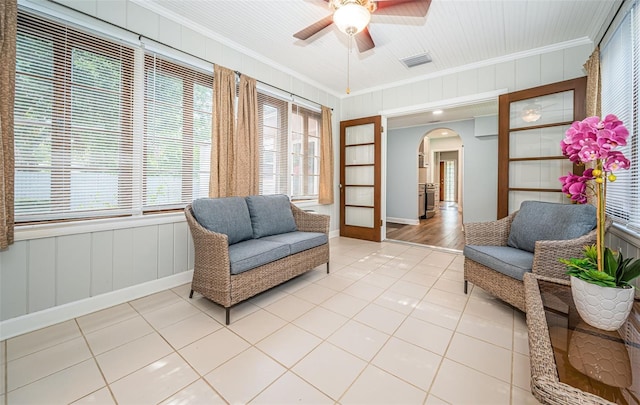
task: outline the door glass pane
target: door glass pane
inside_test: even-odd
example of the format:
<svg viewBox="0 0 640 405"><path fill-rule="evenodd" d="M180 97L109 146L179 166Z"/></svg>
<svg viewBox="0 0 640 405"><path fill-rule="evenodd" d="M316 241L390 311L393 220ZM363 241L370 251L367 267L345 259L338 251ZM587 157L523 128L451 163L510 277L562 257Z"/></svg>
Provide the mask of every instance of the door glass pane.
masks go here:
<svg viewBox="0 0 640 405"><path fill-rule="evenodd" d="M371 124L367 124L356 126L345 127L345 145L349 145L367 143L374 143L374 123L369 123Z"/></svg>
<svg viewBox="0 0 640 405"><path fill-rule="evenodd" d="M345 204L349 205L374 206L374 187L350 187L346 186L345 189Z"/></svg>
<svg viewBox="0 0 640 405"><path fill-rule="evenodd" d="M362 227L373 228L374 218L374 208L349 207L345 207L345 224L351 226L357 226Z"/></svg>
<svg viewBox="0 0 640 405"><path fill-rule="evenodd" d="M355 166L353 167L345 167L345 180L347 185L374 185L374 166Z"/></svg>
<svg viewBox="0 0 640 405"><path fill-rule="evenodd" d="M557 156L561 156L562 154L560 143L564 139L566 130L569 128L569 125L510 132L509 139L509 154L510 158L540 157Z"/></svg>
<svg viewBox="0 0 640 405"><path fill-rule="evenodd" d="M522 161L510 162L509 169L509 188L542 188L561 189L561 182L557 179L561 176L565 175L573 170L572 163L567 159L559 160Z"/></svg>
<svg viewBox="0 0 640 405"><path fill-rule="evenodd" d="M349 146L345 147L345 165L364 164L374 164L374 145L362 145L360 146Z"/></svg>
<svg viewBox="0 0 640 405"><path fill-rule="evenodd" d="M573 90L562 92L535 98L510 103L510 128L521 128L569 121L573 121Z"/></svg>

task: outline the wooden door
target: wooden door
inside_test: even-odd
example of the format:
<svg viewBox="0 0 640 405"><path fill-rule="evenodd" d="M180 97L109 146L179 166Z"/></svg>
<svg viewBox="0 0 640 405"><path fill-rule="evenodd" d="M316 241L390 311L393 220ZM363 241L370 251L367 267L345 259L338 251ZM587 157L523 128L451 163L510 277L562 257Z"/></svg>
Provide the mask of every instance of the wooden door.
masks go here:
<svg viewBox="0 0 640 405"><path fill-rule="evenodd" d="M340 122L340 210L341 215L340 234L342 236L381 242L381 130L381 116L375 116Z"/></svg>
<svg viewBox="0 0 640 405"><path fill-rule="evenodd" d="M583 77L499 96L498 181L498 205L497 218L502 218L519 209L521 201L528 200L568 203L569 201L561 191L561 182L557 179L571 171L577 174L582 173L583 167L573 165L562 153L560 144L566 131L574 121L585 119L586 77Z"/></svg>

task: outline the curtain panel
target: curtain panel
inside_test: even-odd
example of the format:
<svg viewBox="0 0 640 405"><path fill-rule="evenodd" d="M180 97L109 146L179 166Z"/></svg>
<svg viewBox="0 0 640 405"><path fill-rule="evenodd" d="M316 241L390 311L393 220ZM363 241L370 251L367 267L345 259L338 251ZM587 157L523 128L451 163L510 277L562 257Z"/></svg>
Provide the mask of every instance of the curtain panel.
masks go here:
<svg viewBox="0 0 640 405"><path fill-rule="evenodd" d="M235 148L234 140L235 116L234 112L235 92L235 71L216 65L214 65L213 119L211 151L211 165L209 189L209 196L213 198L231 196L233 191L231 175L233 171L234 153Z"/></svg>
<svg viewBox="0 0 640 405"><path fill-rule="evenodd" d="M334 174L333 172L334 160L332 140L332 115L330 107L322 106L322 124L320 144L321 144L320 159L319 188L318 202L321 204L332 204L334 201Z"/></svg>
<svg viewBox="0 0 640 405"><path fill-rule="evenodd" d="M600 54L599 47L597 47L583 66L587 74L586 105L586 113L587 117L592 116L601 116L601 86L600 63Z"/></svg>
<svg viewBox="0 0 640 405"><path fill-rule="evenodd" d="M0 249L4 249L13 243L14 235L14 112L15 88L16 52L17 10L17 0L0 0L0 101L0 155Z"/></svg>
<svg viewBox="0 0 640 405"><path fill-rule="evenodd" d="M259 152L258 129L258 96L256 84L256 80L241 74L239 89L237 127L233 165L234 169L232 172L231 179L234 189L233 195L240 196L257 195L259 192Z"/></svg>

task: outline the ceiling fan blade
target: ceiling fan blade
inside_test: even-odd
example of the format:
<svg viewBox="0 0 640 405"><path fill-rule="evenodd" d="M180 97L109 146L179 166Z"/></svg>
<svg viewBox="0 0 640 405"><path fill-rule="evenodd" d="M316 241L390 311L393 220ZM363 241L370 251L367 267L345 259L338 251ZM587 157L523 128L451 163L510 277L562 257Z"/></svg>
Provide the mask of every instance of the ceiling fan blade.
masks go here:
<svg viewBox="0 0 640 405"><path fill-rule="evenodd" d="M333 23L333 17L334 16L330 15L312 24L298 32L293 35L296 39L305 40L309 38L319 32Z"/></svg>
<svg viewBox="0 0 640 405"><path fill-rule="evenodd" d="M381 0L377 2L377 8L374 14L379 15L413 16L418 17L422 17L426 16L428 10L431 2L431 0Z"/></svg>
<svg viewBox="0 0 640 405"><path fill-rule="evenodd" d="M368 28L365 27L362 31L354 36L355 41L358 47L359 52L364 52L369 50L375 47L373 40L369 32Z"/></svg>

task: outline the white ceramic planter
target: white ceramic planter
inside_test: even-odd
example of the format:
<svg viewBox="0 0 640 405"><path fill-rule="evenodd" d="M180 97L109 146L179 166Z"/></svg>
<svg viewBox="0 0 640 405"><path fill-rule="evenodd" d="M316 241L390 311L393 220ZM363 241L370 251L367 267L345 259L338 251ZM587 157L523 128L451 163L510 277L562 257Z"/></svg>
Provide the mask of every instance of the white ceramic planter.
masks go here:
<svg viewBox="0 0 640 405"><path fill-rule="evenodd" d="M571 287L573 299L579 314L584 321L590 325L603 330L611 331L619 329L625 322L632 308L634 296L634 288L624 288L604 287L589 283L581 279L571 276Z"/></svg>

